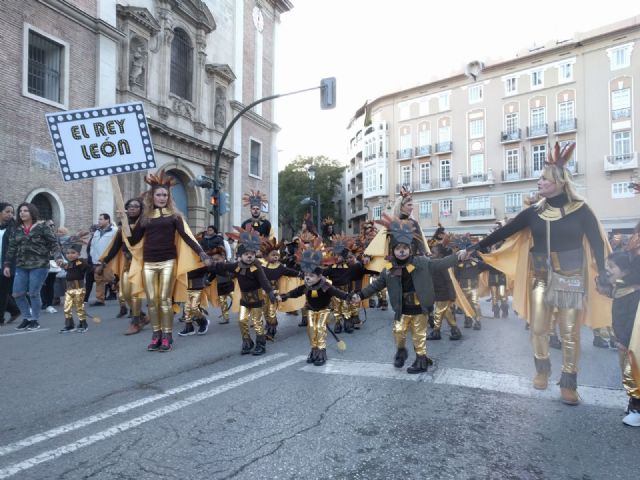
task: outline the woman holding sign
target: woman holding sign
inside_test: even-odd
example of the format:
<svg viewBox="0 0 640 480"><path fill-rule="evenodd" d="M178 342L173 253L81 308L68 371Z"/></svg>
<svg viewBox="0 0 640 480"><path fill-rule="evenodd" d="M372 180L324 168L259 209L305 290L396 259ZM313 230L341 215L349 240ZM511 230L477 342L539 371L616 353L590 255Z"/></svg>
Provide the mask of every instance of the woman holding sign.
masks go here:
<svg viewBox="0 0 640 480"><path fill-rule="evenodd" d="M187 272L202 267L202 261L209 266L210 260L193 236L188 226L177 209L170 193L170 189L176 181L162 171L157 175L146 175L144 181L152 187L143 196L143 212L129 239L131 247L142 241L143 273L142 278L148 303L148 311L153 330L152 340L148 347L149 351L166 351L171 350L173 317L172 301L186 301Z"/></svg>

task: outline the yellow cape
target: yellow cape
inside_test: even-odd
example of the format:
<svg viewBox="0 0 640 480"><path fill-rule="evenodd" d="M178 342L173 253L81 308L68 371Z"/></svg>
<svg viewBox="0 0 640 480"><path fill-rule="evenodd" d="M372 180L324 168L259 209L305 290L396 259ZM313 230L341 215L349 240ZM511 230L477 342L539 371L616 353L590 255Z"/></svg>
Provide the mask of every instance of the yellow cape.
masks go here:
<svg viewBox="0 0 640 480"><path fill-rule="evenodd" d="M631 373L636 385L640 385L640 304L637 309L630 341L628 351L631 367Z"/></svg>
<svg viewBox="0 0 640 480"><path fill-rule="evenodd" d="M533 245L533 240L530 229L526 228L506 239L503 245L494 252L480 255L486 263L505 273L509 284L513 284L513 310L517 312L520 317L530 322L530 305L529 301L530 281L529 274L530 270L529 255L530 250ZM595 280L598 270L586 237L583 237L583 244L587 268L587 276L585 288L586 303L581 316L581 322L593 328L598 328L611 326L611 299L600 294L595 287ZM600 225L600 233L605 245L605 259L612 250Z"/></svg>
<svg viewBox="0 0 640 480"><path fill-rule="evenodd" d="M120 227L117 233L112 239L100 260L110 251L112 245L117 239L119 234L122 236L122 240L132 256L131 264L129 268L129 281L132 286L132 295L141 298L145 298L144 285L142 275L142 269L143 261L142 259L143 245L142 241L132 247ZM108 264L113 272L118 274L119 278L122 279L122 275L124 271L126 263L126 259L121 249L112 260Z"/></svg>

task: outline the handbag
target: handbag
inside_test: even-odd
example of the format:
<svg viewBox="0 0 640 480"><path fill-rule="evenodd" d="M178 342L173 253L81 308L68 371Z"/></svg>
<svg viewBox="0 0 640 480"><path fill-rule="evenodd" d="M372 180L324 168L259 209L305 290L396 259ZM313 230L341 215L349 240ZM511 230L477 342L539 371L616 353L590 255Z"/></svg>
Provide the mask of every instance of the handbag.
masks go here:
<svg viewBox="0 0 640 480"><path fill-rule="evenodd" d="M550 247L550 223L547 219L546 223L547 249L547 284L545 292L545 304L565 309L582 309L585 290L584 279L582 275L565 275L554 271L552 265Z"/></svg>

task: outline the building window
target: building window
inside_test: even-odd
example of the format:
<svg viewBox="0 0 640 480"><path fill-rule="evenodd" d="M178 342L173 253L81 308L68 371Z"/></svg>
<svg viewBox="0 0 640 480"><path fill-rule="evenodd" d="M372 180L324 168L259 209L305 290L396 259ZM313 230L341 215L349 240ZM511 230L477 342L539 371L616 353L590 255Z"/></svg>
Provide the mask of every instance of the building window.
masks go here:
<svg viewBox="0 0 640 480"><path fill-rule="evenodd" d="M547 159L547 150L545 144L540 144L532 146L532 152L533 172L534 176L540 174L544 168L545 162Z"/></svg>
<svg viewBox="0 0 640 480"><path fill-rule="evenodd" d="M611 102L612 118L614 121L620 118L627 118L631 116L631 88L624 88L626 89L615 90L611 92Z"/></svg>
<svg viewBox="0 0 640 480"><path fill-rule="evenodd" d="M442 160L440 163L440 178L443 183L450 183L451 179L451 164L449 160Z"/></svg>
<svg viewBox="0 0 640 480"><path fill-rule="evenodd" d="M420 164L420 185L421 189L429 188L431 172L431 167L430 163L426 162Z"/></svg>
<svg viewBox="0 0 640 480"><path fill-rule="evenodd" d="M517 94L517 78L515 77L511 77L506 79L505 84L505 91L506 95L512 95Z"/></svg>
<svg viewBox="0 0 640 480"><path fill-rule="evenodd" d="M477 197L470 197L466 199L467 210L479 211L480 210L487 210L491 208L490 199L488 196L481 196Z"/></svg>
<svg viewBox="0 0 640 480"><path fill-rule="evenodd" d="M505 180L518 179L519 177L519 149L510 149L505 151L505 165L506 173Z"/></svg>
<svg viewBox="0 0 640 480"><path fill-rule="evenodd" d="M469 103L477 103L481 101L482 101L483 95L483 86L481 85L475 85L471 87L470 87L468 91L468 95Z"/></svg>
<svg viewBox="0 0 640 480"><path fill-rule="evenodd" d="M365 170L364 177L364 189L365 193L370 193L376 190L376 173L375 169Z"/></svg>
<svg viewBox="0 0 640 480"><path fill-rule="evenodd" d="M505 115L505 128L507 135L510 135L518 132L519 126L519 113L510 113Z"/></svg>
<svg viewBox="0 0 640 480"><path fill-rule="evenodd" d="M373 207L373 219L381 219L382 213L382 206L377 206Z"/></svg>
<svg viewBox="0 0 640 480"><path fill-rule="evenodd" d="M250 156L249 175L257 177L261 177L261 144L254 140L250 140Z"/></svg>
<svg viewBox="0 0 640 480"><path fill-rule="evenodd" d="M408 120L410 117L410 106L407 102L399 104L399 118L401 121L404 120Z"/></svg>
<svg viewBox="0 0 640 480"><path fill-rule="evenodd" d="M621 160L626 161L631 154L631 133L628 129L623 131L617 131L612 134L612 153L616 160Z"/></svg>
<svg viewBox="0 0 640 480"><path fill-rule="evenodd" d="M629 67L631 63L631 54L633 45L632 43L623 45L608 49L607 53L610 60L610 70L616 70L624 68Z"/></svg>
<svg viewBox="0 0 640 480"><path fill-rule="evenodd" d="M411 185L411 165L405 165L400 168L400 177L401 185L406 187L410 189Z"/></svg>
<svg viewBox="0 0 640 480"><path fill-rule="evenodd" d="M432 202L430 201L424 201L424 200L419 202L419 214L420 218L431 218L432 216Z"/></svg>
<svg viewBox="0 0 640 480"><path fill-rule="evenodd" d="M544 71L542 70L537 70L532 72L531 73L531 88L534 89L538 89L543 87L544 85Z"/></svg>
<svg viewBox="0 0 640 480"><path fill-rule="evenodd" d="M612 197L613 199L626 198L634 197L635 195L634 190L629 186L629 182L618 182L616 183L612 183L611 187Z"/></svg>
<svg viewBox="0 0 640 480"><path fill-rule="evenodd" d="M66 104L64 84L64 71L67 52L64 44L55 41L30 29L28 29L28 46L26 64L26 93L60 104Z"/></svg>
<svg viewBox="0 0 640 480"><path fill-rule="evenodd" d="M438 141L439 143L443 143L450 142L451 140L451 128L448 126L440 126L438 130Z"/></svg>
<svg viewBox="0 0 640 480"><path fill-rule="evenodd" d="M452 200L450 199L439 200L439 213L440 217L447 217L451 216L452 210Z"/></svg>
<svg viewBox="0 0 640 480"><path fill-rule="evenodd" d="M418 135L418 146L421 147L425 147L430 145L431 143L431 137L429 127L427 124L422 124L420 127Z"/></svg>
<svg viewBox="0 0 640 480"><path fill-rule="evenodd" d="M419 102L419 114L420 116L424 116L429 114L429 100L425 98L421 98Z"/></svg>
<svg viewBox="0 0 640 480"><path fill-rule="evenodd" d="M564 83L569 82L573 80L573 63L566 63L559 65L558 69L559 83Z"/></svg>
<svg viewBox="0 0 640 480"><path fill-rule="evenodd" d="M438 97L438 102L439 110L440 112L451 109L450 108L450 93L448 92L441 92Z"/></svg>
<svg viewBox="0 0 640 480"><path fill-rule="evenodd" d="M170 92L186 100L192 101L193 50L189 36L183 29L175 28L171 49Z"/></svg>
<svg viewBox="0 0 640 480"><path fill-rule="evenodd" d="M481 177L484 173L484 154L475 154L470 156L470 172L469 172L472 177L476 177L480 176Z"/></svg>
<svg viewBox="0 0 640 480"><path fill-rule="evenodd" d="M401 151L410 150L412 147L412 141L411 130L407 127L406 127L401 130L400 139L400 147Z"/></svg>
<svg viewBox="0 0 640 480"><path fill-rule="evenodd" d="M476 120L471 120L469 123L469 136L471 139L480 138L484 137L484 119L478 119Z"/></svg>
<svg viewBox="0 0 640 480"><path fill-rule="evenodd" d="M523 203L522 200L522 193L506 193L505 196L505 214L514 213L519 212L522 208Z"/></svg>
<svg viewBox="0 0 640 480"><path fill-rule="evenodd" d="M574 101L568 101L566 102L562 102L558 104L558 119L561 127L569 122L573 126L573 121L575 117L575 105Z"/></svg>
<svg viewBox="0 0 640 480"><path fill-rule="evenodd" d="M546 107L540 107L531 109L531 129L539 129L545 126L546 122Z"/></svg>

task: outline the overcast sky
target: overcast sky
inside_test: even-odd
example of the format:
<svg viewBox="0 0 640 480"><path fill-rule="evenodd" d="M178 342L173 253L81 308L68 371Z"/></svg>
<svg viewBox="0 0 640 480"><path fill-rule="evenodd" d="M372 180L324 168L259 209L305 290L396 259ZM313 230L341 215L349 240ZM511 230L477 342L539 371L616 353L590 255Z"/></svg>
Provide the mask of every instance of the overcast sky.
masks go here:
<svg viewBox="0 0 640 480"><path fill-rule="evenodd" d="M295 8L282 16L278 32L276 58L276 94L319 85L321 78L333 76L337 79L337 106L334 110L320 111L319 90L274 100L276 120L282 131L277 135L281 169L298 155L309 156L324 155L342 162L346 161L347 137L346 126L356 110L368 100L402 89L461 72L468 61L481 60L489 64L501 59L513 58L519 50L551 41L572 38L575 32L583 32L621 20L640 15L640 2L636 0L603 1L591 2L572 0L536 0L531 2L459 0L450 1L404 0L291 0Z"/></svg>

